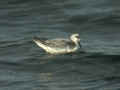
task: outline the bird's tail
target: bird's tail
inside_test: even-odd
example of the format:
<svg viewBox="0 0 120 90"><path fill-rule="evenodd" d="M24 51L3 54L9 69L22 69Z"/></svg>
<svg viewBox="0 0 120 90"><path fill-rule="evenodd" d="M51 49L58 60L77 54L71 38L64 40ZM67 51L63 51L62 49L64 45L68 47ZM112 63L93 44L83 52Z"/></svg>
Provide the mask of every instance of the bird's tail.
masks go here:
<svg viewBox="0 0 120 90"><path fill-rule="evenodd" d="M40 47L46 50L47 47L46 46L44 43L45 43L45 40L43 40L37 37L33 37L33 41Z"/></svg>

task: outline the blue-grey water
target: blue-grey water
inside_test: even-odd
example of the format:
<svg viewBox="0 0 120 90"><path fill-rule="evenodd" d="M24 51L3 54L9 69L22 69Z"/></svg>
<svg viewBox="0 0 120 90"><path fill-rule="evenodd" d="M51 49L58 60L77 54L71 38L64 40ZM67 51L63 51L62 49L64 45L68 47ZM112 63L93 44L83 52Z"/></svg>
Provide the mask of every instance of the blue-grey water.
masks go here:
<svg viewBox="0 0 120 90"><path fill-rule="evenodd" d="M120 1L116 0L112 1L113 0L0 0L0 90L120 90ZM50 55L46 53L33 42L32 39L35 35L42 38L49 38L64 37L66 38L73 33L79 33L80 35L82 47L81 51L73 54L63 55Z"/></svg>

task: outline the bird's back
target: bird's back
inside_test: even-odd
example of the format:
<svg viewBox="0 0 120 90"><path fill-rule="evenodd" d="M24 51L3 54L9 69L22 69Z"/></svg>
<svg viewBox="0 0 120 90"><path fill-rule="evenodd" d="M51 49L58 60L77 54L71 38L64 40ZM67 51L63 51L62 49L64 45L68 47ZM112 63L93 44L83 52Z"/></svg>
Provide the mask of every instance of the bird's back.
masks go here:
<svg viewBox="0 0 120 90"><path fill-rule="evenodd" d="M51 54L56 53L62 53L73 52L75 47L76 47L75 43L68 39L57 39L47 40L43 40L39 38L36 37L33 39L37 44L39 46L49 53L53 53Z"/></svg>

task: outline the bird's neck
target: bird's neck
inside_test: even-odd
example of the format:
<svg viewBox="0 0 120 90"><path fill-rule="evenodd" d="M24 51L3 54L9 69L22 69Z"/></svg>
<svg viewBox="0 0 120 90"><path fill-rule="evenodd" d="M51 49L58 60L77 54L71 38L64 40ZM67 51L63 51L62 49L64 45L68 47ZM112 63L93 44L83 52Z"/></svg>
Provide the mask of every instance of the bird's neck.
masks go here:
<svg viewBox="0 0 120 90"><path fill-rule="evenodd" d="M80 42L77 42L75 43L78 48L80 48L79 43Z"/></svg>

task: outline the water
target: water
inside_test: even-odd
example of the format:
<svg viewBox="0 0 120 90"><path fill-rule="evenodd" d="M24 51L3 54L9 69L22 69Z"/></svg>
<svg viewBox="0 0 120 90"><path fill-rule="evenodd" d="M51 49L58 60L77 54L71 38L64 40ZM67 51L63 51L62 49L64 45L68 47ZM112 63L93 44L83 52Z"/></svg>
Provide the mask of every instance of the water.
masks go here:
<svg viewBox="0 0 120 90"><path fill-rule="evenodd" d="M120 18L119 1L114 2L112 6L111 0L35 0L6 0L2 1L2 0L0 2L0 52L0 90L120 90L120 84L120 50ZM67 37L73 33L79 33L81 38L81 43L83 47L82 51L74 54L66 55L58 55L56 56L47 54L35 44L32 40L33 36L38 36L42 38L50 38L63 37Z"/></svg>

